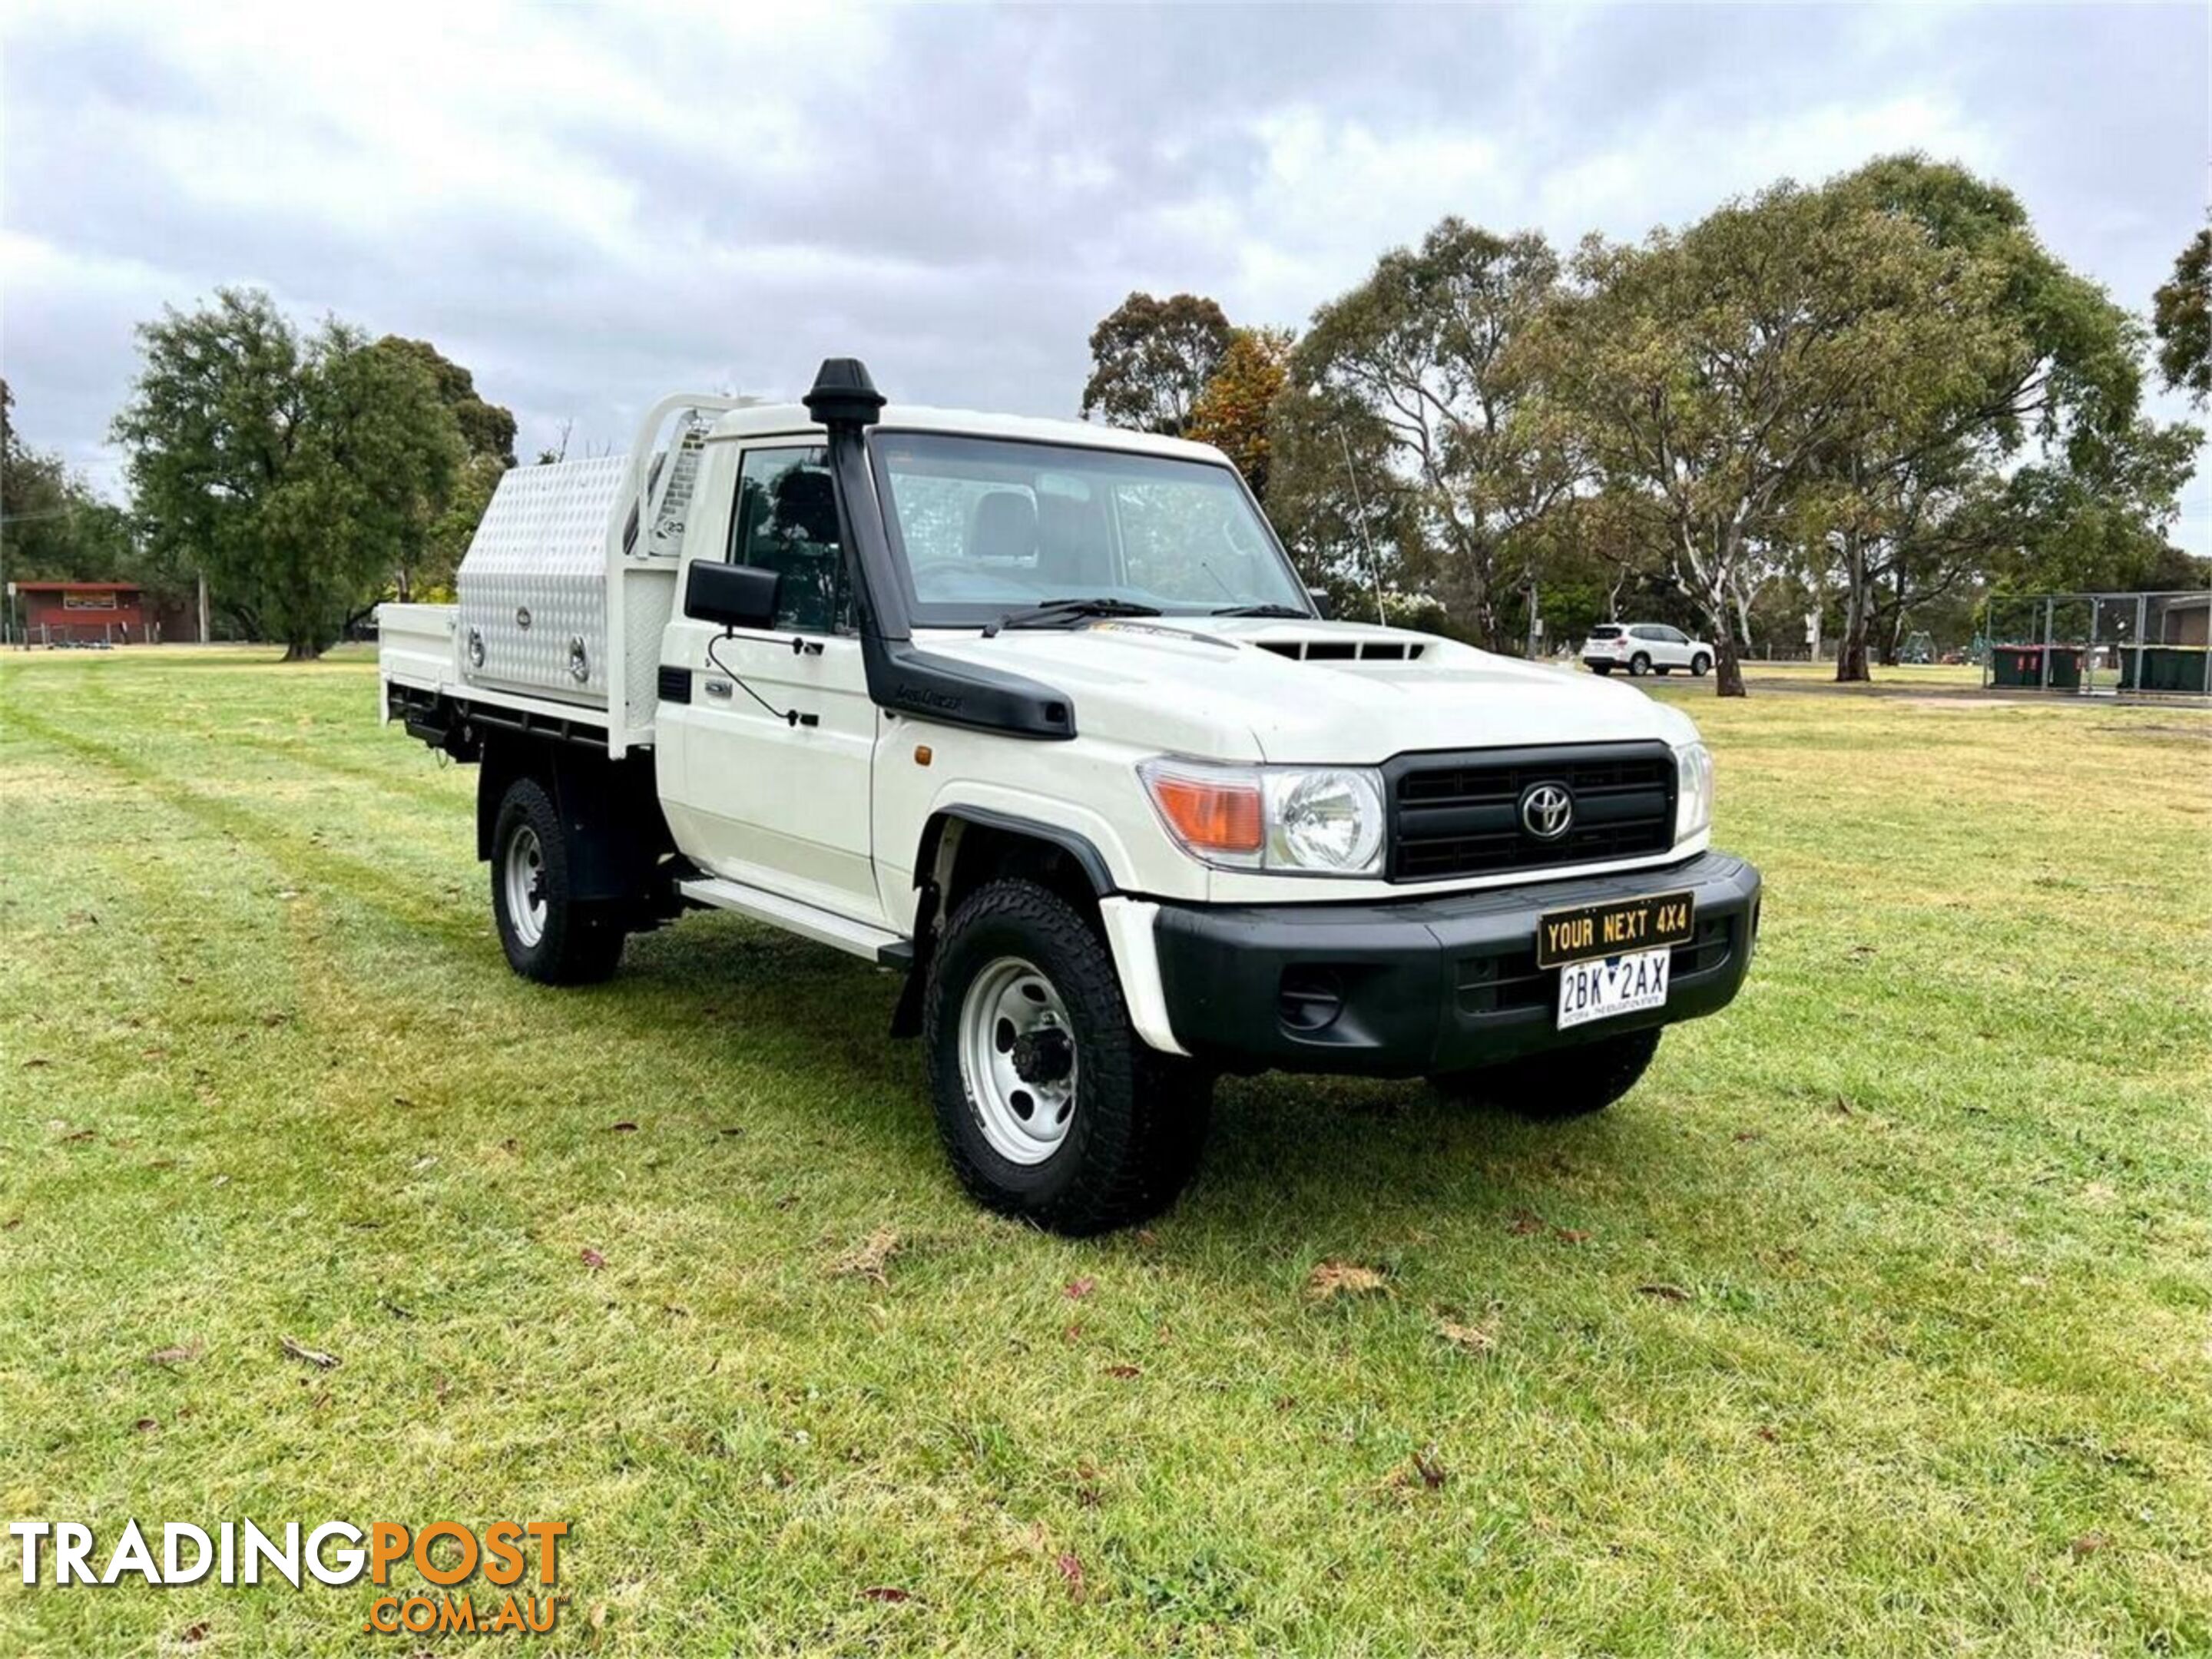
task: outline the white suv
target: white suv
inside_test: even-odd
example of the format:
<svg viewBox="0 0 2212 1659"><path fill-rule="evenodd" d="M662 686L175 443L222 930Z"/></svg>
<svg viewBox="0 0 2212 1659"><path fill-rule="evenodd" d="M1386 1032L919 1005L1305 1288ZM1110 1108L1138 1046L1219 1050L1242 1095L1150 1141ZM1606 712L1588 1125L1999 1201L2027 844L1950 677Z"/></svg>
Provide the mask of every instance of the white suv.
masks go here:
<svg viewBox="0 0 2212 1659"><path fill-rule="evenodd" d="M1701 677L1711 670L1714 657L1711 646L1667 625L1604 623L1592 627L1580 653L1585 664L1600 675L1609 674L1616 666L1625 666L1632 675L1640 676L1655 672L1663 675L1677 666Z"/></svg>

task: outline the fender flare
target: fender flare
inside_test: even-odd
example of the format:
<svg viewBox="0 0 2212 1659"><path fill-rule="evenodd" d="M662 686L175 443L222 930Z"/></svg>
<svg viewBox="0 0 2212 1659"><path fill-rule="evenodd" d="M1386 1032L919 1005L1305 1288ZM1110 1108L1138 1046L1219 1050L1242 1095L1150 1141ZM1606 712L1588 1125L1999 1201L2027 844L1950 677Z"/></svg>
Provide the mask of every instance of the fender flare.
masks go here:
<svg viewBox="0 0 2212 1659"><path fill-rule="evenodd" d="M1083 872L1096 896L1103 898L1122 891L1105 859L1086 836L1066 827L977 805L954 805L934 811L924 828L913 870L915 886L924 886L933 881L939 850L945 827L953 821L996 830L1046 842L1066 853Z"/></svg>
<svg viewBox="0 0 2212 1659"><path fill-rule="evenodd" d="M912 880L921 894L915 918L913 960L891 1018L890 1035L896 1039L920 1036L921 1002L938 917L939 892L937 877L940 850L945 829L955 823L990 829L1039 841L1065 853L1083 873L1097 898L1103 899L1121 891L1103 856L1088 838L1073 829L978 805L954 805L933 811L926 823L917 850Z"/></svg>

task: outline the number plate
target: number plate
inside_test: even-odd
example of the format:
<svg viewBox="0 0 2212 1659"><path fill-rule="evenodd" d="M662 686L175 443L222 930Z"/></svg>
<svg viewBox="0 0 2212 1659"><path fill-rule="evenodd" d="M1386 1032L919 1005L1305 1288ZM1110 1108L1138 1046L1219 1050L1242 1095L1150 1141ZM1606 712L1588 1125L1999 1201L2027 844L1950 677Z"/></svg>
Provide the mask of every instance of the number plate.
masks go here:
<svg viewBox="0 0 2212 1659"><path fill-rule="evenodd" d="M1561 969L1556 1028L1565 1030L1589 1022L1661 1006L1667 998L1672 948L1661 948L1605 959L1569 963Z"/></svg>
<svg viewBox="0 0 2212 1659"><path fill-rule="evenodd" d="M1537 943L1537 966L1548 968L1616 957L1630 951L1645 951L1689 942L1694 932L1694 900L1689 892L1675 892L1605 902L1549 913L1540 919Z"/></svg>

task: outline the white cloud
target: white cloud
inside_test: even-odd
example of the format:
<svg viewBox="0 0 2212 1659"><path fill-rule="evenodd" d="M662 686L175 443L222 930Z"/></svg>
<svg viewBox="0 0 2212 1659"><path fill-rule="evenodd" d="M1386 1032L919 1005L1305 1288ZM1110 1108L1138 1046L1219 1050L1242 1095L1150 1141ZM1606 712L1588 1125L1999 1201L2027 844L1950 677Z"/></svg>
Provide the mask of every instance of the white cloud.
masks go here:
<svg viewBox="0 0 2212 1659"><path fill-rule="evenodd" d="M6 23L0 351L27 434L91 462L128 385L133 323L231 281L263 284L302 318L330 308L371 329L431 337L521 416L527 444L573 415L581 440L619 441L625 415L676 383L790 392L823 354L860 350L901 396L1072 414L1091 324L1133 287L1215 293L1237 318L1295 324L1448 211L1500 229L1538 227L1565 247L1590 228L1626 237L1789 173L1812 179L1903 147L1959 159L2017 188L2055 249L2139 307L2202 216L2207 21L2202 10L1776 7L945 9L116 7L25 0Z"/></svg>

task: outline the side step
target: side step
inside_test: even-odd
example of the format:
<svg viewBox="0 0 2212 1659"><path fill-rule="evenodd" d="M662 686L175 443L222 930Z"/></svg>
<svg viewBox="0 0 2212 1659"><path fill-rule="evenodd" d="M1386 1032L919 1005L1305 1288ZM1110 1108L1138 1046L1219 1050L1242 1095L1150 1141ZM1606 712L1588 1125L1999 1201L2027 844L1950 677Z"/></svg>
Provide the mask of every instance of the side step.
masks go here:
<svg viewBox="0 0 2212 1659"><path fill-rule="evenodd" d="M905 969L914 961L911 942L890 931L747 884L716 877L679 882L678 890L685 899L708 907L736 912L886 967Z"/></svg>

